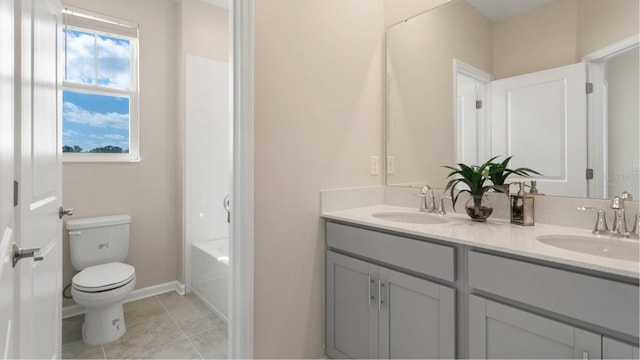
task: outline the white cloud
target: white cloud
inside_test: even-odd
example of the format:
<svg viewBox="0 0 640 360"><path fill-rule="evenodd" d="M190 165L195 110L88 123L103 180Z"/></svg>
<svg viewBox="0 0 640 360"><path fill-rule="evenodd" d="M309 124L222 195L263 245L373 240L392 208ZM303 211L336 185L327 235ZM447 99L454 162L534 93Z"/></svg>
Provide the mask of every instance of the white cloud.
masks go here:
<svg viewBox="0 0 640 360"><path fill-rule="evenodd" d="M101 36L95 37L91 34L74 31L68 31L66 38L67 50L66 54L67 58L67 80L87 84L94 84L96 73L96 47L97 45L98 63L98 83L103 86L125 89L130 89L130 43L125 41L117 41L113 38Z"/></svg>
<svg viewBox="0 0 640 360"><path fill-rule="evenodd" d="M70 102L64 102L63 107L63 117L65 121L93 127L102 128L127 129L129 128L129 118L128 114L122 114L113 112L107 113L102 113L89 111Z"/></svg>
<svg viewBox="0 0 640 360"><path fill-rule="evenodd" d="M118 134L113 134L95 135L95 134L90 136L95 139L102 139L111 140L122 141L126 139L127 139L124 135Z"/></svg>

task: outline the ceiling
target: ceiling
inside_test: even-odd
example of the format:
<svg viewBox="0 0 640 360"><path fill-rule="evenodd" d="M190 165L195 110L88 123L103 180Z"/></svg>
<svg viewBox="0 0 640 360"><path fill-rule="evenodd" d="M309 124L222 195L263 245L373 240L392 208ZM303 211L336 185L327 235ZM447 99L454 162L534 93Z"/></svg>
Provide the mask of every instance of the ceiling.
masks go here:
<svg viewBox="0 0 640 360"><path fill-rule="evenodd" d="M495 21L503 19L553 2L556 0L465 0L471 5L483 14L490 20Z"/></svg>

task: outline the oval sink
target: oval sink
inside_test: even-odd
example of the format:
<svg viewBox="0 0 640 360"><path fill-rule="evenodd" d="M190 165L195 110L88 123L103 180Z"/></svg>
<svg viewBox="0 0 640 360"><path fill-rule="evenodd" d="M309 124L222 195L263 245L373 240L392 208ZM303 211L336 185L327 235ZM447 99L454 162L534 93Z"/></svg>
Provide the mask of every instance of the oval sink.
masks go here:
<svg viewBox="0 0 640 360"><path fill-rule="evenodd" d="M597 237L562 235L545 235L536 237L538 241L553 246L577 252L629 261L633 261L637 262L640 260L639 243L637 240L632 240L609 237Z"/></svg>
<svg viewBox="0 0 640 360"><path fill-rule="evenodd" d="M405 223L422 224L443 224L450 221L439 216L430 214L423 213L403 212L380 212L372 214L372 216L380 219L389 221Z"/></svg>

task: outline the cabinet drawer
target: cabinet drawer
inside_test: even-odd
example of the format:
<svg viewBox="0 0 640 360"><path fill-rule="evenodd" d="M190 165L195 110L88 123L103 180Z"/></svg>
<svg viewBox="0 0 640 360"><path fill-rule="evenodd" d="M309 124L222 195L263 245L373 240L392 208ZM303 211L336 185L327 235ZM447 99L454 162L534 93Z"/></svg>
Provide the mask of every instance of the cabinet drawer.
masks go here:
<svg viewBox="0 0 640 360"><path fill-rule="evenodd" d="M517 301L637 337L639 333L639 287L633 285L554 268L472 251L470 251L468 258L468 282L470 287L484 291Z"/></svg>
<svg viewBox="0 0 640 360"><path fill-rule="evenodd" d="M327 243L329 247L360 255L372 259L451 282L455 281L455 249L452 247L366 230L339 224L327 222Z"/></svg>

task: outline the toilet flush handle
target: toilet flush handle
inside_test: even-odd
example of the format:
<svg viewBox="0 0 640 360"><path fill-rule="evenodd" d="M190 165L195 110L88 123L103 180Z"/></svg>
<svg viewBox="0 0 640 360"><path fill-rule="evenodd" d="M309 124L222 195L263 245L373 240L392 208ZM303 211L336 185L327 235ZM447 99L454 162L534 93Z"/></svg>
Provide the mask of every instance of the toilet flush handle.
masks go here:
<svg viewBox="0 0 640 360"><path fill-rule="evenodd" d="M66 215L71 216L74 214L75 210L72 208L64 209L61 205L59 208L59 218L62 219L62 217Z"/></svg>

